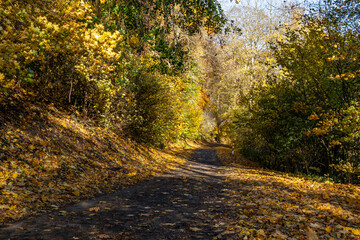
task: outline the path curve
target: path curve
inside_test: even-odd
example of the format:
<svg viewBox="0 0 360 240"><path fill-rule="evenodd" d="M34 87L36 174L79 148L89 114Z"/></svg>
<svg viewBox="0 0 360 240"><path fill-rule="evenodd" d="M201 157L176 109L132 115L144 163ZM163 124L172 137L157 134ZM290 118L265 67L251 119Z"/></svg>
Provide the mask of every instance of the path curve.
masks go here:
<svg viewBox="0 0 360 240"><path fill-rule="evenodd" d="M70 239L151 239L212 239L217 236L219 237L226 229L226 225L219 219L232 209L227 204L227 194L232 188L225 180L226 172L218 160L214 149L210 147L204 147L195 150L190 160L178 169L174 171L133 186L122 189L117 192L74 204L56 212L48 213L34 219L21 221L0 230L0 239L51 239L55 240Z"/></svg>

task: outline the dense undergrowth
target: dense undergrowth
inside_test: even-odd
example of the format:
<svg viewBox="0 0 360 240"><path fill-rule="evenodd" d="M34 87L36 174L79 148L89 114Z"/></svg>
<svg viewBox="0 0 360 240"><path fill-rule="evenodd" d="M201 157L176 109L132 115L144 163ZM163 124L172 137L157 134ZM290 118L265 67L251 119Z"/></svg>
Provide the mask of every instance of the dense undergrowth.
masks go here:
<svg viewBox="0 0 360 240"><path fill-rule="evenodd" d="M189 53L192 46L189 39L205 25L208 33L218 31L225 21L219 6L215 1L207 1L207 6L197 2L186 4L181 1L173 1L161 4L151 1L140 3L136 1L115 1L111 0L97 1L63 0L54 2L50 1L21 1L6 0L0 2L0 32L0 101L5 102L18 95L26 95L29 101L45 103L65 110L71 114L79 115L101 126L116 128L116 132L123 133L139 142L148 143L159 146L183 138L196 139L200 134L199 130L202 119L202 107L204 103L202 97L201 76L193 70L196 66ZM195 16L189 18L190 13Z"/></svg>
<svg viewBox="0 0 360 240"><path fill-rule="evenodd" d="M359 79L360 75L359 62L359 16L359 1L346 1L340 0L326 1L304 14L300 8L292 12L289 22L283 24L268 43L268 50L271 56L263 59L267 66L272 66L263 79L259 78L254 82L254 86L245 98L247 103L239 107L233 114L234 123L231 131L235 138L234 143L240 148L245 156L269 168L282 171L310 175L317 175L344 183L360 183L360 153L359 149L360 133L359 122L360 118Z"/></svg>

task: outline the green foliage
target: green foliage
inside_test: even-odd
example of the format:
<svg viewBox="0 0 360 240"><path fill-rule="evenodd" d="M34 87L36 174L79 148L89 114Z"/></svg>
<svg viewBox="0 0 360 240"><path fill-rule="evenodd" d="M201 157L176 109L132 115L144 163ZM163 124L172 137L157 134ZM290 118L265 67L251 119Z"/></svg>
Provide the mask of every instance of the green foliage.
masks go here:
<svg viewBox="0 0 360 240"><path fill-rule="evenodd" d="M203 118L201 105L204 104L201 96L201 92L200 87L196 84L191 82L185 84L183 90L183 95L181 99L183 112L182 116L183 122L181 127L182 127L180 135L183 138L187 138L193 140L198 139L201 134L201 125L203 121Z"/></svg>
<svg viewBox="0 0 360 240"><path fill-rule="evenodd" d="M175 130L181 121L179 113L180 109L180 101L179 96L180 92L175 87L176 82L173 82L174 78L165 75L161 75L155 72L149 73L142 71L134 79L136 87L135 96L136 105L135 116L135 121L130 124L129 129L132 134L137 140L158 145L162 145L167 140L171 140L179 133Z"/></svg>
<svg viewBox="0 0 360 240"><path fill-rule="evenodd" d="M190 84L186 73L191 66L188 48L187 35L197 32L204 25L209 33L219 31L225 22L220 6L216 1L138 1L90 0L86 1L74 0L60 0L55 3L50 1L24 1L20 3L10 0L0 1L0 15L2 20L0 24L0 50L2 54L0 58L0 100L5 101L10 95L25 96L31 101L48 103L69 111L79 113L85 118L89 118L122 133L131 133L133 137L140 141L160 145L168 141L182 137L196 138L201 124L200 95L200 87L196 84Z"/></svg>
<svg viewBox="0 0 360 240"><path fill-rule="evenodd" d="M356 29L345 27L343 21L334 21L333 16L338 8L331 8L328 15L320 17L305 17L294 21L301 24L293 24L286 27L285 34L279 37L272 44L273 53L279 66L277 73L270 78L267 83L254 91L254 106L237 116L236 127L250 138L245 141L247 153L252 152L261 162L269 167L286 171L299 172L304 172L308 174L330 174L331 178L341 177L348 182L353 181L358 181L355 177L359 175L358 167L360 163L359 140L359 117L360 110L358 100L359 86L359 69L358 65L359 33Z"/></svg>

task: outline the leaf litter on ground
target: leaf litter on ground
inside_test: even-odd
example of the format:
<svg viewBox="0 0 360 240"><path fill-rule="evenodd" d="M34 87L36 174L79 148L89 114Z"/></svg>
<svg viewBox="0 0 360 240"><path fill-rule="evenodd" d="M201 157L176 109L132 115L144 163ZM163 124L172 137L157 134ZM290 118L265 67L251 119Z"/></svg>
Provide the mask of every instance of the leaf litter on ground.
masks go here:
<svg viewBox="0 0 360 240"><path fill-rule="evenodd" d="M258 165L241 157L239 153L232 155L230 147L216 147L217 154L221 161L227 165L227 181L233 185L235 190L228 193L229 200L236 208L236 213L231 213L236 220L227 227L235 230L234 235L240 239L337 239L360 239L360 187L348 184L340 184L329 182L317 182L288 174L264 169Z"/></svg>
<svg viewBox="0 0 360 240"><path fill-rule="evenodd" d="M161 150L137 144L129 139L121 137L105 127L98 127L86 124L77 116L71 116L51 105L37 105L28 102L24 102L14 99L5 111L0 111L0 225L49 210L57 209L63 205L96 195L112 191L175 168L186 161L181 155L192 150L184 151L180 148L176 149Z"/></svg>

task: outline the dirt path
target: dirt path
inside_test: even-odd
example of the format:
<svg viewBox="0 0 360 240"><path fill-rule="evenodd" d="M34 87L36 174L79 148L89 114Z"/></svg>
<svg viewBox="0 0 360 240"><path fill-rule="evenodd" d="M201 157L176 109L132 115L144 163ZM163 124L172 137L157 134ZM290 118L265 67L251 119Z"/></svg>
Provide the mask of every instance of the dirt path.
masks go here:
<svg viewBox="0 0 360 240"><path fill-rule="evenodd" d="M213 239L214 237L223 238L226 233L226 213L232 212L232 207L227 204L227 196L232 187L225 181L225 169L218 161L214 150L210 146L195 150L192 158L183 166L175 171L136 185L121 190L115 193L103 196L87 201L83 201L56 212L46 214L37 218L16 223L0 230L0 239L140 239Z"/></svg>

